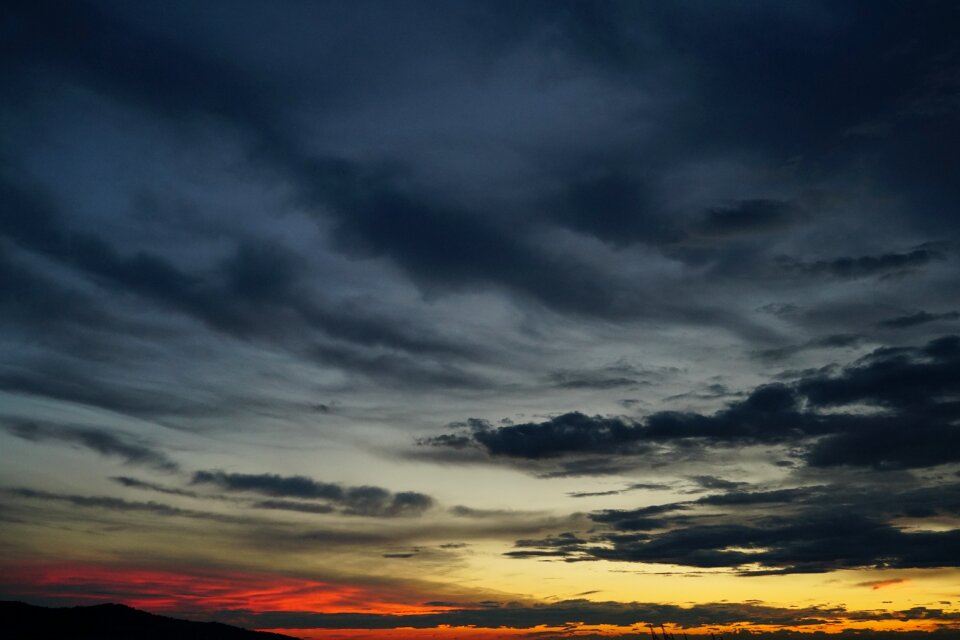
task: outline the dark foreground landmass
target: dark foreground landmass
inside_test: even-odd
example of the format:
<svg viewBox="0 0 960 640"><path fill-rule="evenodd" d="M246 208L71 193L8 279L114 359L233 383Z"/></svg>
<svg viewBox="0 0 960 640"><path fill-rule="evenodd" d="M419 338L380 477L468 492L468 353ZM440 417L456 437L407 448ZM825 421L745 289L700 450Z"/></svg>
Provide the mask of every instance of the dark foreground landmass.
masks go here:
<svg viewBox="0 0 960 640"><path fill-rule="evenodd" d="M118 604L107 604L66 608L51 608L7 601L0 603L0 636L10 640L291 640L292 636L252 631L215 622L193 622L152 614Z"/></svg>

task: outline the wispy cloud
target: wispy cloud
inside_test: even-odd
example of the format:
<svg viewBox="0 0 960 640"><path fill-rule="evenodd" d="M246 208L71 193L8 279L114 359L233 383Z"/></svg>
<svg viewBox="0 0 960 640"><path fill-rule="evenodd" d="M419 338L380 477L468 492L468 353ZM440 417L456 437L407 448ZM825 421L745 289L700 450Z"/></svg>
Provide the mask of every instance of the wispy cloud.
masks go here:
<svg viewBox="0 0 960 640"><path fill-rule="evenodd" d="M128 464L152 467L161 471L172 472L178 470L179 465L164 452L138 439L120 432L95 427L61 425L43 422L8 419L3 420L5 430L16 437L33 442L53 441L72 445L86 449L107 457L118 457Z"/></svg>
<svg viewBox="0 0 960 640"><path fill-rule="evenodd" d="M193 485L212 485L227 491L255 493L281 498L292 498L323 501L336 506L343 514L374 517L392 517L419 516L434 505L434 500L429 495L410 491L393 493L384 488L372 486L346 487L340 484L320 482L304 476L281 476L277 474L242 474L219 471L198 471L193 476ZM267 501L258 504L263 508L319 512L325 507L289 501Z"/></svg>

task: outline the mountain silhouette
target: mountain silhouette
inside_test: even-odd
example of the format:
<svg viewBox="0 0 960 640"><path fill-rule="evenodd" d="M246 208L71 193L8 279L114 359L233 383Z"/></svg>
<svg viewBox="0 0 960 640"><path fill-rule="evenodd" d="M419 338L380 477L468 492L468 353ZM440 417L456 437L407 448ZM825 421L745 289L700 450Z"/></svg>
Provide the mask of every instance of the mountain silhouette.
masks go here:
<svg viewBox="0 0 960 640"><path fill-rule="evenodd" d="M36 606L20 602L6 601L0 603L0 635L11 640L292 640L292 636L252 631L216 622L196 622L156 615L118 604L106 604L65 608L52 608Z"/></svg>

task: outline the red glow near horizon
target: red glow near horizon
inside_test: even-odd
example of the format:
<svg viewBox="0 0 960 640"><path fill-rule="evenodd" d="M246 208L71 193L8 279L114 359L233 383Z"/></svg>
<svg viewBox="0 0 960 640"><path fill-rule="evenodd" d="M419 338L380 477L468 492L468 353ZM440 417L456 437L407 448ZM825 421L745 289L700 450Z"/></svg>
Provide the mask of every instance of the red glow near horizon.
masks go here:
<svg viewBox="0 0 960 640"><path fill-rule="evenodd" d="M268 611L297 611L323 613L357 612L402 615L421 614L447 610L451 607L426 606L405 601L414 594L393 592L387 588L370 587L251 572L210 572L159 570L82 564L62 565L40 564L5 566L0 583L6 593L17 593L20 597L75 604L120 603L147 611L188 615L219 610L244 610L256 613Z"/></svg>
<svg viewBox="0 0 960 640"><path fill-rule="evenodd" d="M354 585L258 572L153 569L90 564L22 563L0 567L0 594L57 606L116 602L151 612L196 619L209 619L219 612L231 612L234 625L248 614L271 612L356 613L389 614L399 616L434 613L458 609L454 606L428 606L419 603L430 598L403 585ZM625 626L572 622L558 627L539 626L520 628L456 627L445 625L427 628L402 627L403 619L397 619L395 628L375 629L295 629L291 628L259 629L310 640L441 640L445 639L492 640L517 637L617 637L647 633L645 624ZM788 630L835 634L851 630L896 631L933 631L939 627L956 628L956 622L948 619L849 619L842 616L821 624L797 626L752 624L746 621L734 625L668 629L673 632L705 637L711 632L728 633L741 629L757 632ZM255 618L251 617L244 626L256 627Z"/></svg>

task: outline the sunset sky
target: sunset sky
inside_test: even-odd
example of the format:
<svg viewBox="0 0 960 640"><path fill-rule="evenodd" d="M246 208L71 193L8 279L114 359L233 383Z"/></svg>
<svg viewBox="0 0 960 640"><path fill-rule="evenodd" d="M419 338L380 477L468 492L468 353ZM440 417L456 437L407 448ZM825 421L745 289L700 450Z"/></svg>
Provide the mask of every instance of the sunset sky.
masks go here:
<svg viewBox="0 0 960 640"><path fill-rule="evenodd" d="M0 563L0 598L52 606L120 602L152 612L326 640L647 637L650 624L688 633L883 630L897 639L960 625L960 3L924 1L332 1L82 2L15 0L0 8Z"/></svg>

